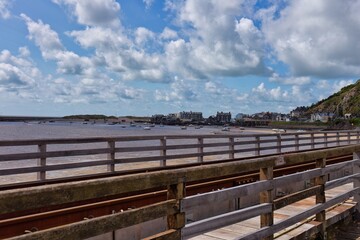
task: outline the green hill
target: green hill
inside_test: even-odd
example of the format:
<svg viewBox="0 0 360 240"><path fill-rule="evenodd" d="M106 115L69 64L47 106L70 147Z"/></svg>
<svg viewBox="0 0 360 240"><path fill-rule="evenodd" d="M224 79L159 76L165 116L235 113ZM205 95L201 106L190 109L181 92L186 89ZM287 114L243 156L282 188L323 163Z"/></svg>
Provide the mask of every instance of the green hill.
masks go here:
<svg viewBox="0 0 360 240"><path fill-rule="evenodd" d="M322 100L315 104L314 104L307 109L306 114L310 114L318 112L327 113L333 113L337 116L342 116L347 113L351 113L353 117L354 116L360 116L360 79L354 84L349 85L343 88L338 92L332 95L327 98Z"/></svg>

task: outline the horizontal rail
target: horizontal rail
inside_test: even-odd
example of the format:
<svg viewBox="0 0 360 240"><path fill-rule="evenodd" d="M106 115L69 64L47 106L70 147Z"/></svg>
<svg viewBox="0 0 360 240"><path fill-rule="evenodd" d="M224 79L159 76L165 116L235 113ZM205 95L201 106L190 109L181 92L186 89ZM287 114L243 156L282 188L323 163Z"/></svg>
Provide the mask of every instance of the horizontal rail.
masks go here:
<svg viewBox="0 0 360 240"><path fill-rule="evenodd" d="M186 225L182 230L182 237L188 237L195 234L222 227L228 225L254 217L258 216L262 214L268 213L272 211L272 205L264 203L256 206L252 206L247 208L219 215L209 218L191 223Z"/></svg>

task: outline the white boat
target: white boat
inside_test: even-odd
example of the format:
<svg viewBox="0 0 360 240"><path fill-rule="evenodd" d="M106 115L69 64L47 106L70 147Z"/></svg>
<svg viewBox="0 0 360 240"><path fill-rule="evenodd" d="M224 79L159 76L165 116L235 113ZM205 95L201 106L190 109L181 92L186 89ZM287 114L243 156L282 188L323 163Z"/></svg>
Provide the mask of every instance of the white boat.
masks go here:
<svg viewBox="0 0 360 240"><path fill-rule="evenodd" d="M146 130L150 130L152 129L148 126L146 126L142 129Z"/></svg>
<svg viewBox="0 0 360 240"><path fill-rule="evenodd" d="M188 128L185 126L181 126L181 128L180 126L181 130L186 130Z"/></svg>
<svg viewBox="0 0 360 240"><path fill-rule="evenodd" d="M224 127L223 126L222 131L230 131L230 128L228 127Z"/></svg>

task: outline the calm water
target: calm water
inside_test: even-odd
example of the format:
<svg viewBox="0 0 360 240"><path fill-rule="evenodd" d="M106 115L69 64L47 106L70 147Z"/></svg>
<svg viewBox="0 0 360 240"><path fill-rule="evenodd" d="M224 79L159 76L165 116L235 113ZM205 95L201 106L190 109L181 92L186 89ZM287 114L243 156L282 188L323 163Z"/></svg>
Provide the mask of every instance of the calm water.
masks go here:
<svg viewBox="0 0 360 240"><path fill-rule="evenodd" d="M157 125L149 130L143 130L144 125L139 125L132 127L128 124L120 125L96 124L77 122L61 122L45 123L31 122L27 123L21 122L0 122L0 140L40 139L65 138L106 137L136 136L155 135L193 135L216 134L240 134L244 135L248 134L269 132L267 130L249 129L243 132L236 128L232 128L230 132L222 132L222 127L206 126L200 129L196 129L188 126L187 130L183 130L178 126L162 126ZM107 159L107 154L97 154L99 155L49 158L47 160L47 165L65 164L79 162L88 162ZM98 166L94 167L88 167L71 170L66 170L52 171L47 173L47 178L55 178L83 174L103 172L106 171L106 166ZM93 143L87 144L47 145L47 151L100 148L107 148L106 143ZM10 161L0 161L0 170L33 167L37 166L37 159L28 159L30 160ZM12 175L7 175L3 172L0 176L0 182L6 183L36 180L36 173ZM0 154L25 153L37 152L37 145L32 146L6 147L0 147ZM118 164L115 170L122 170L138 168L159 166L159 161L138 163ZM139 158L149 156L159 156L159 151L148 151L145 152L116 153L116 158ZM140 146L159 146L159 140L128 142L117 142L115 147ZM188 153L194 153L198 149L185 149L181 150L168 150L168 155ZM167 144L195 144L197 140L183 140L168 140ZM182 163L197 161L195 157L187 159L181 159ZM214 151L223 150L227 148L222 147L210 149ZM178 160L170 160L167 164L177 164ZM209 139L207 142L220 141L215 139ZM225 158L228 156L216 156L217 159L221 158ZM214 156L209 156L206 160L211 160ZM224 139L221 141L228 141Z"/></svg>

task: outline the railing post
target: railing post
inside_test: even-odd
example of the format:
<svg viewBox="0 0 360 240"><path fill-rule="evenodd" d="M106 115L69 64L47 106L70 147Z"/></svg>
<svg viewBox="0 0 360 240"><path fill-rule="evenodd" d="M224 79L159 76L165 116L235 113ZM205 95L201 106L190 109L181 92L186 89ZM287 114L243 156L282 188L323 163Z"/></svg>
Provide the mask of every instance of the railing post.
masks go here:
<svg viewBox="0 0 360 240"><path fill-rule="evenodd" d="M315 144L313 143L315 143L314 134L315 133L311 133L311 149L314 149L315 148Z"/></svg>
<svg viewBox="0 0 360 240"><path fill-rule="evenodd" d="M277 145L277 149L276 147L277 150L277 153L281 153L281 142L282 138L281 140L281 134L280 134L276 136L277 138L277 142L276 140Z"/></svg>
<svg viewBox="0 0 360 240"><path fill-rule="evenodd" d="M328 147L328 134L326 133L324 133L324 147Z"/></svg>
<svg viewBox="0 0 360 240"><path fill-rule="evenodd" d="M46 144L39 144L38 147L38 151L41 155L37 162L37 165L41 167L46 167ZM46 170L42 170L38 172L37 173L37 180L45 180L46 178Z"/></svg>
<svg viewBox="0 0 360 240"><path fill-rule="evenodd" d="M204 150L203 143L204 143L203 138L198 138L198 142L197 140L199 147L198 146L197 151L199 155L197 159L198 162L203 162L203 154Z"/></svg>
<svg viewBox="0 0 360 240"><path fill-rule="evenodd" d="M357 133L356 137L357 136L356 142L357 141L358 144L360 139L359 132L360 131L355 132Z"/></svg>
<svg viewBox="0 0 360 240"><path fill-rule="evenodd" d="M260 227L264 227L271 226L273 225L274 211L272 210L271 212L266 214L262 214L260 217ZM260 174L259 172L260 181L263 180L272 180L273 178L273 167L268 167L266 168L260 168ZM260 192L260 203L273 203L273 188L269 190L262 192ZM273 239L273 235L271 235L267 237L262 240L271 240Z"/></svg>
<svg viewBox="0 0 360 240"><path fill-rule="evenodd" d="M340 146L340 134L338 131L336 134L336 142L337 146Z"/></svg>
<svg viewBox="0 0 360 240"><path fill-rule="evenodd" d="M354 201L357 202L356 207L357 211L360 212L360 192L357 192L354 196ZM353 164L353 174L360 174L360 166L359 162L357 162ZM353 183L353 187L355 188L360 187L360 181L359 177L355 177ZM353 156L354 161L355 159L359 160L360 158L360 152L355 152L354 151Z"/></svg>
<svg viewBox="0 0 360 240"><path fill-rule="evenodd" d="M185 182L185 178L179 178L177 184L168 185L167 196L168 200L172 199L176 199L176 203L174 207L177 213L170 215L167 216L167 221L168 229L174 229L178 230L184 227L186 222L185 221L185 213L181 211L181 201L185 196L186 195L185 188L186 184Z"/></svg>
<svg viewBox="0 0 360 240"><path fill-rule="evenodd" d="M315 184L316 186L320 186L320 190L316 195L316 204L321 203L321 204L326 202L325 191L325 176L323 175L320 176L315 178ZM326 217L325 210L322 211L316 214L316 221L321 222L322 224L320 231L320 233L322 236L321 240L322 239L327 239L326 234ZM316 160L316 167L319 168L325 168L326 164L326 158L324 158Z"/></svg>
<svg viewBox="0 0 360 240"><path fill-rule="evenodd" d="M299 134L295 134L295 151L299 151Z"/></svg>
<svg viewBox="0 0 360 240"><path fill-rule="evenodd" d="M108 147L110 151L107 156L108 160L112 162L111 163L107 165L107 171L110 172L114 172L115 170L115 142L114 140L110 140L109 142L108 140Z"/></svg>
<svg viewBox="0 0 360 240"><path fill-rule="evenodd" d="M350 146L351 142L351 135L350 130L347 134L348 136L348 143Z"/></svg>
<svg viewBox="0 0 360 240"><path fill-rule="evenodd" d="M259 156L260 154L260 138L261 137L257 136L255 138L256 143L255 141L255 156Z"/></svg>
<svg viewBox="0 0 360 240"><path fill-rule="evenodd" d="M160 151L160 156L164 157L164 159L162 160L160 160L160 166L164 167L165 165L166 167L166 137L164 137L160 139L160 145L162 148Z"/></svg>
<svg viewBox="0 0 360 240"><path fill-rule="evenodd" d="M233 159L235 158L234 149L234 139L235 138L231 137L229 139L229 159Z"/></svg>

